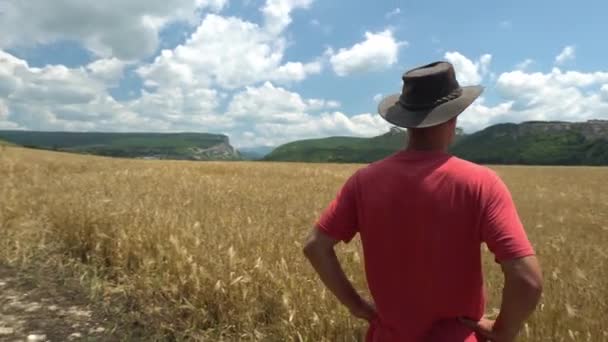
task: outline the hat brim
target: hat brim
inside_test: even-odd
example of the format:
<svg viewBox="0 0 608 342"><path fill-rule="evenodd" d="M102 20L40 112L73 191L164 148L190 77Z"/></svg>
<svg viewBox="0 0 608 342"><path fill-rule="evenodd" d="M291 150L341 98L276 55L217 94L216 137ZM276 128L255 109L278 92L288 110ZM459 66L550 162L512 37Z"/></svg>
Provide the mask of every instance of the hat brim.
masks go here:
<svg viewBox="0 0 608 342"><path fill-rule="evenodd" d="M381 101L378 106L378 113L388 122L399 127L408 128L422 128L435 126L446 122L460 114L477 99L484 89L482 86L466 86L462 87L462 94L457 98L427 110L415 111L409 110L400 105L399 100L401 94L395 94L388 96Z"/></svg>

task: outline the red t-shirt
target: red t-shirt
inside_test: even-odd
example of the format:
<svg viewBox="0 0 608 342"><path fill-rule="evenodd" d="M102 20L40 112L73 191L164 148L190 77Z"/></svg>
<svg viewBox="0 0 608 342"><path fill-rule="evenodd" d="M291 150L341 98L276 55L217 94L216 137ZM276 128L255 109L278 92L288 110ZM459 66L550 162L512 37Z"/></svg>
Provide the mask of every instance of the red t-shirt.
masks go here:
<svg viewBox="0 0 608 342"><path fill-rule="evenodd" d="M362 242L367 282L378 311L378 319L370 325L366 341L392 342L423 341L477 341L473 332L458 322L457 317L482 318L485 302L481 261L481 245L484 241L498 262L534 254L507 188L500 178L490 169L441 152L407 151L403 150L359 170L348 179L336 197L325 210L317 222L316 227L335 239L349 242L358 232Z"/></svg>

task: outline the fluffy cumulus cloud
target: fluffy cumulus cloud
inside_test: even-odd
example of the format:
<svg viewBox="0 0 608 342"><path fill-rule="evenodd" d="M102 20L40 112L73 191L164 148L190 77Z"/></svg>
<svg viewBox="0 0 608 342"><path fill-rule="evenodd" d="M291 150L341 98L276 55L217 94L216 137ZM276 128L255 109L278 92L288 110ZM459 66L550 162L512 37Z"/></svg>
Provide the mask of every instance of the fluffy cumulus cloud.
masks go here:
<svg viewBox="0 0 608 342"><path fill-rule="evenodd" d="M290 13L295 9L308 7L311 1L277 0L268 0L261 10L265 20L262 25L234 17L226 17L215 14L207 14L193 33L184 43L171 50L164 50L152 63L138 67L137 72L144 81L145 88L141 96L129 108L169 121L172 127L205 127L224 132L239 132L248 128L242 125L244 118L251 122L254 118L261 119L260 115L283 122L306 111L304 108L280 107L283 102L277 101L274 110L268 107L258 108L257 104L269 104L273 96L285 96L293 98L287 91L270 83L285 84L301 81L310 75L320 73L323 63L319 60L304 62L283 60L287 43L282 33L291 21ZM227 94L221 90L236 93L224 112L220 107ZM336 106L336 101L326 101L325 106Z"/></svg>
<svg viewBox="0 0 608 342"><path fill-rule="evenodd" d="M254 122L268 121L289 123L310 119L305 115L309 111L315 111L323 109L334 108L340 105L334 101L328 101L321 99L311 99L305 100L297 93L291 92L283 88L274 86L271 82L266 82L258 87L248 87L243 91L234 96L228 108L227 115L232 117L245 119Z"/></svg>
<svg viewBox="0 0 608 342"><path fill-rule="evenodd" d="M340 111L331 111L313 115L315 116L308 115L302 116L310 119L297 122L292 122L288 125L278 122L258 122L254 124L253 129L256 133L252 136L248 136L243 134L236 134L233 139L237 146L258 145L274 145L296 140L339 135L372 136L384 133L391 127L387 123L376 114L364 113L350 116Z"/></svg>
<svg viewBox="0 0 608 342"><path fill-rule="evenodd" d="M492 58L491 54L484 54L475 61L470 60L459 52L445 52L444 58L448 61L453 64L456 71L456 77L461 85L475 85L480 84L489 71L489 68Z"/></svg>
<svg viewBox="0 0 608 342"><path fill-rule="evenodd" d="M556 56L555 61L555 65L560 65L564 64L568 61L573 60L575 57L575 50L574 46L567 46L563 48L563 50Z"/></svg>
<svg viewBox="0 0 608 342"><path fill-rule="evenodd" d="M36 0L32 1L8 0L3 5L0 23L0 48L38 44L45 44L60 40L69 40L82 42L87 49L101 57L115 57L126 60L137 59L152 54L156 50L159 43L158 35L161 29L171 22L180 21L195 22L197 11L202 10L220 11L226 4L227 0L133 0L125 1L117 0L95 1L66 0L46 1Z"/></svg>
<svg viewBox="0 0 608 342"><path fill-rule="evenodd" d="M501 74L498 78L496 86L498 91L501 96L512 103L509 118L514 121L535 120L555 120L578 121L599 117L604 118L608 117L608 104L601 94L603 84L608 83L608 72L600 72L586 73L574 71L565 72L555 67L553 70L547 73L528 73L521 71L514 71Z"/></svg>
<svg viewBox="0 0 608 342"><path fill-rule="evenodd" d="M3 3L0 42L0 129L19 129L125 131L203 131L229 134L235 146L274 145L297 139L337 135L373 136L387 131L391 126L375 113L346 114L330 94L325 98L306 98L293 90L293 85L323 71L324 65L332 68L326 77L343 77L362 72L384 71L398 64L400 48L408 44L396 39L392 31L366 32L363 40L349 47L319 51L319 57L300 61L286 58L288 48L293 42L288 28L293 19L293 12L313 6L313 0L265 0L261 5L259 22L222 14L228 0L175 0L82 2L75 0L39 1L10 1ZM457 51L446 52L444 57L453 63L461 85L484 84L491 94L485 94L460 116L460 125L470 132L498 122L518 122L528 120L584 120L592 118L608 119L608 72L582 72L557 68L547 72L533 72L536 63L526 60L513 70L494 75L490 69L493 55L487 54L472 59ZM92 52L93 62L72 68L62 65L36 67L6 51L21 44L44 44L60 40L75 40ZM174 21L191 23L191 33L181 45L157 52L159 31ZM117 100L110 91L119 85L126 72L133 72L142 79L143 86L130 100ZM575 58L574 48L569 46L556 59L557 66ZM378 94L372 98L377 102L382 96ZM143 58L155 53L156 57L149 59Z"/></svg>
<svg viewBox="0 0 608 342"><path fill-rule="evenodd" d="M483 96L479 98L458 117L458 126L463 128L468 134L482 129L492 124L507 121L511 122L511 120L508 116L512 109L512 102L503 102L496 105L488 105L484 97Z"/></svg>
<svg viewBox="0 0 608 342"><path fill-rule="evenodd" d="M521 70L505 72L499 75L494 86L500 100L496 105L487 105L483 97L474 102L460 117L460 124L468 131L474 131L499 122L520 122L534 120L548 120L585 121L591 119L608 119L608 72L593 72L563 71L558 68L554 68L549 72L528 72ZM475 63L464 56L463 65L468 65L470 74L474 75L473 69L469 67Z"/></svg>
<svg viewBox="0 0 608 342"><path fill-rule="evenodd" d="M49 65L42 68L30 67L28 63L0 50L0 91L4 100L0 104L0 127L5 128L22 128L46 130L159 131L191 130L195 127L211 127L216 130L228 130L232 125L232 120L216 112L221 96L216 89L196 88L185 91L181 88L163 88L153 92L143 91L140 97L134 100L121 102L115 100L108 92L114 81L107 79L118 77L117 66L111 61L101 60L79 68L67 68L61 65ZM100 70L109 71L102 78L99 74Z"/></svg>
<svg viewBox="0 0 608 342"><path fill-rule="evenodd" d="M249 144L264 145L290 141L294 139L300 139L340 134L344 134L370 136L379 134L388 130L390 126L376 114L361 114L350 117L339 111L334 110L340 106L339 102L320 99L304 99L298 94L274 85L268 81L258 87L249 87L234 96L228 107L226 115L235 119L235 124L243 126L243 134L237 134L233 139L236 144ZM255 138L250 134L254 133Z"/></svg>
<svg viewBox="0 0 608 342"><path fill-rule="evenodd" d="M314 0L268 0L262 10L264 17L266 30L274 34L280 34L291 22L291 14L292 10L300 8L308 8Z"/></svg>
<svg viewBox="0 0 608 342"><path fill-rule="evenodd" d="M301 81L309 75L321 72L322 65L319 61L301 62L283 62L286 45L285 39L276 33L277 23L271 29L234 17L224 17L210 13L203 20L196 30L186 42L172 50L164 50L152 64L140 67L137 73L152 86L173 86L179 84L189 87L217 85L224 88L233 89L266 80L282 82ZM272 14L284 19L282 15L289 7L289 1L284 0L285 6L278 6L283 11L273 10ZM270 4L278 1L269 1Z"/></svg>
<svg viewBox="0 0 608 342"><path fill-rule="evenodd" d="M331 49L327 51L332 66L335 73L340 76L346 76L354 73L384 70L396 64L398 60L399 51L400 47L408 44L405 42L401 42L396 40L391 29L376 33L368 32L365 33L365 40L356 44L349 48L341 48L336 52Z"/></svg>
<svg viewBox="0 0 608 342"><path fill-rule="evenodd" d="M307 99L284 87L322 71L325 56L305 62L283 60L287 46L285 30L290 23L292 10L310 7L310 0L267 0L260 10L263 18L260 24L238 18L203 12L202 19L185 42L172 49L163 50L150 63L127 61L115 50L118 46L106 45L111 51L106 54L87 45L100 57L87 65L70 68L60 65L50 65L40 68L30 66L26 61L0 49L0 127L51 130L155 131L182 131L201 130L229 134L235 144L255 141L259 144L277 144L297 138L316 137L333 134L374 135L388 129L388 125L374 113L349 116L339 110L340 103L331 99ZM118 85L127 67L135 65L135 73L140 76L144 85L137 97L131 100L117 101L110 93L110 89ZM217 10L226 4L221 1L212 2L199 0L194 2L192 9L205 7ZM119 33L132 41L142 38L127 31ZM149 17L160 28L166 22ZM174 17L187 18L186 9ZM55 37L40 35L38 42ZM80 37L81 41L88 45L86 37ZM13 6L11 14L21 7ZM129 5L137 8L137 2Z"/></svg>
<svg viewBox="0 0 608 342"><path fill-rule="evenodd" d="M4 114L0 118L0 125L4 128L17 128L63 130L84 130L101 129L110 130L136 128L142 129L155 127L153 122L146 126L146 119L131 111L127 107L113 99L108 93L106 79L98 75L98 68L106 68L105 62L94 63L86 67L68 68L62 65L49 65L42 68L30 67L27 62L0 50L0 98L3 98L2 105ZM115 72L112 76L116 76L119 72Z"/></svg>
<svg viewBox="0 0 608 342"><path fill-rule="evenodd" d="M123 76L124 70L127 65L128 64L116 58L109 58L105 59L100 59L88 64L86 68L89 72L92 77L96 78L113 85L116 85Z"/></svg>

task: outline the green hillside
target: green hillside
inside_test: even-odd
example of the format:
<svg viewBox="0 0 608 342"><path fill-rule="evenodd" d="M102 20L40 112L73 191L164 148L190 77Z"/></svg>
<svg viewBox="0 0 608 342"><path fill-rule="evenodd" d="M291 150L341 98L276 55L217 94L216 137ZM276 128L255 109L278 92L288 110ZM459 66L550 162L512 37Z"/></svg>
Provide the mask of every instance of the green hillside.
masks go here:
<svg viewBox="0 0 608 342"><path fill-rule="evenodd" d="M598 120L591 120L587 122L576 123L564 122L528 122L520 124L498 124L467 136L460 131L449 152L457 156L477 163L494 164L566 165L608 165L608 121ZM393 127L390 132L373 138L338 137L297 141L280 146L267 156L264 160L285 161L369 163L383 158L401 149L406 145L407 133Z"/></svg>
<svg viewBox="0 0 608 342"><path fill-rule="evenodd" d="M392 128L391 132L372 138L348 137L334 137L296 141L279 146L264 158L264 160L271 161L295 161L318 162L364 163L368 163L385 157L404 147L407 139L407 132Z"/></svg>
<svg viewBox="0 0 608 342"><path fill-rule="evenodd" d="M607 127L596 121L596 126L590 129L591 123L569 123L549 122L545 123L535 122L520 124L501 124L489 127L479 132L470 135L452 148L452 153L462 158L480 163L495 164L523 164L546 165L608 165L608 135L596 134L589 134L589 132L600 132Z"/></svg>
<svg viewBox="0 0 608 342"><path fill-rule="evenodd" d="M224 135L201 133L111 133L89 132L48 132L26 131L0 131L0 139L26 147L44 149L119 157L169 159L209 160L228 160L239 159L238 153L230 146L228 137Z"/></svg>

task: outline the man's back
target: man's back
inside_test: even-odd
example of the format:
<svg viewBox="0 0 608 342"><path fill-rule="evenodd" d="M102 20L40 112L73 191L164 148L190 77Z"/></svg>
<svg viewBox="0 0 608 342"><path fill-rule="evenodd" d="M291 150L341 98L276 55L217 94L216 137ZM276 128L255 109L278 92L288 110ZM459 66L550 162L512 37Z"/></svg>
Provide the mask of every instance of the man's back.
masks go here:
<svg viewBox="0 0 608 342"><path fill-rule="evenodd" d="M360 170L349 179L316 225L328 234L339 240L349 241L359 231L362 240L367 281L378 310L378 318L372 325L368 339L374 341L418 341L433 334L433 339L439 341L444 336L460 341L475 340L472 331L456 322L458 317L480 318L484 311L484 302L480 247L482 242L486 242L499 261L533 254L508 191L502 182L491 170L440 152L401 151L389 157Z"/></svg>

